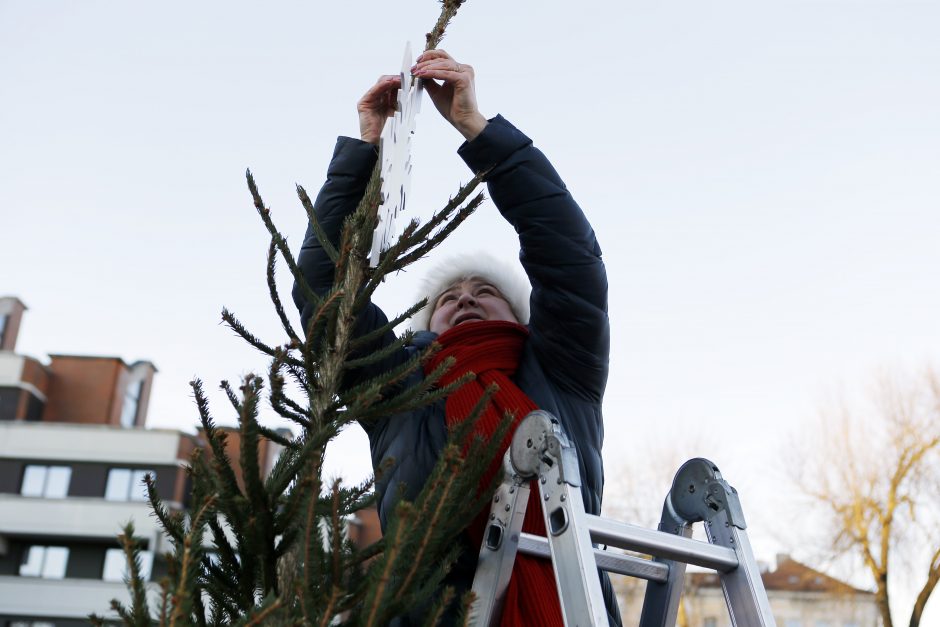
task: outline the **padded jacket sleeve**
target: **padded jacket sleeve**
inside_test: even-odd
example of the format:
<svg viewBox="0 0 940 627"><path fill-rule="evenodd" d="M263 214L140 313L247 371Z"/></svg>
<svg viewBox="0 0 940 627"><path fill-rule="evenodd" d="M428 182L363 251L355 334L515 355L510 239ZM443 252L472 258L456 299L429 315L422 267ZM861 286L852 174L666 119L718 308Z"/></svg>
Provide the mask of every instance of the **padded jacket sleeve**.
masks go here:
<svg viewBox="0 0 940 627"><path fill-rule="evenodd" d="M317 196L314 205L314 212L332 244L337 247L344 219L354 211L363 195L377 157L376 146L347 137L339 137L327 173L327 179ZM315 292L324 293L332 287L335 267L318 240L309 223L298 258L298 264L306 281ZM300 312L302 325L305 331L313 311L313 305L307 302L300 287L295 283L292 293L294 302Z"/></svg>
<svg viewBox="0 0 940 627"><path fill-rule="evenodd" d="M592 228L560 178L545 156L533 146L531 140L502 117L497 115L478 136L460 148L459 154L475 172L487 172L485 179L494 204L517 231L520 241L520 259L532 284L530 330L530 341L546 374L561 388L588 400L600 402L606 385L609 359L609 323L607 313L607 280L599 246Z"/></svg>
<svg viewBox="0 0 940 627"><path fill-rule="evenodd" d="M327 179L317 196L314 205L314 211L323 229L332 243L337 247L345 218L355 210L363 196L377 158L377 150L375 146L353 138L339 137L327 173ZM308 226L298 258L298 265L304 277L315 293L322 294L332 288L335 267L315 235L312 226ZM370 302L359 315L354 334L360 335L385 324L389 321L380 308ZM345 381L346 386L389 369L407 357L403 354L393 356L384 362L350 374ZM304 298L303 290L295 283L292 293L294 302L300 312L302 325L305 332L315 307ZM363 352L370 352L395 340L393 332L389 332L374 345Z"/></svg>

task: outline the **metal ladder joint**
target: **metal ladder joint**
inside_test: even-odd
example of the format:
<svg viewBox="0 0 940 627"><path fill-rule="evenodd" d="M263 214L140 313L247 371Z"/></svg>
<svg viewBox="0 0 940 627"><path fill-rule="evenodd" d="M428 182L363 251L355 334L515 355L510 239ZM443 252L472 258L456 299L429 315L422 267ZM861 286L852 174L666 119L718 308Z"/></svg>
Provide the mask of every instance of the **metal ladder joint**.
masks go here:
<svg viewBox="0 0 940 627"><path fill-rule="evenodd" d="M722 512L726 513L729 524L743 530L747 527L737 491L723 479L715 463L703 458L694 458L684 463L676 474L669 496L675 512L690 523L712 520Z"/></svg>

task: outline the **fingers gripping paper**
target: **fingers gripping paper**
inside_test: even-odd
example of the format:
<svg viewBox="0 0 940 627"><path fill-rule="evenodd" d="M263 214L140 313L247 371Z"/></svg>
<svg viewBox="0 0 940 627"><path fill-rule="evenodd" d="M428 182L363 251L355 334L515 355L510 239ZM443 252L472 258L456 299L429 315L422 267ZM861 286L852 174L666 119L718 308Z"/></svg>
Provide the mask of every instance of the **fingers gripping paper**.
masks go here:
<svg viewBox="0 0 940 627"><path fill-rule="evenodd" d="M377 267L381 253L390 247L396 235L395 222L399 215L405 211L409 193L412 163L411 156L411 143L415 128L416 115L419 110L423 90L419 81L411 76L412 56L410 42L405 47L401 77L402 84L397 97L397 110L389 122L385 125L380 140L381 184L381 195L382 201L378 211L378 221L373 238L370 262L371 267Z"/></svg>

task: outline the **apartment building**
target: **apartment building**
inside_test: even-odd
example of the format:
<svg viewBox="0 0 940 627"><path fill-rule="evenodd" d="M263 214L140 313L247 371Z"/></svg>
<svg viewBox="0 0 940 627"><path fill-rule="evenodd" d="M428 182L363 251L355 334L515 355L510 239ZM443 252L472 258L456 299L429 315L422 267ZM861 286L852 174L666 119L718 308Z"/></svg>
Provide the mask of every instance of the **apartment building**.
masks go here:
<svg viewBox="0 0 940 627"><path fill-rule="evenodd" d="M167 568L160 555L170 548L151 514L142 483L145 475L153 474L160 495L172 509L185 508L188 488L184 467L194 449L203 445L198 433L145 428L149 399L156 368L149 361L126 362L119 357L51 354L47 362L15 352L17 336L26 308L18 298L0 297L0 627L70 627L87 624L88 613L109 614L111 598L127 601L124 555L115 538L126 521L133 521L144 548L143 567L148 578L156 582ZM266 472L278 451L271 447L263 449L262 470ZM237 451L238 437L230 437L227 446Z"/></svg>

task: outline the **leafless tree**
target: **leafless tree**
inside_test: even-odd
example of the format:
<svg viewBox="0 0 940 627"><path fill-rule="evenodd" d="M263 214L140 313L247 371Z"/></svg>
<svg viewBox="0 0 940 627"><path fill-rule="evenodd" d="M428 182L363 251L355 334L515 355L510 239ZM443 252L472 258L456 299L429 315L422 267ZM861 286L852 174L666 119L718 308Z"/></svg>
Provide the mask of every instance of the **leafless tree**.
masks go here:
<svg viewBox="0 0 940 627"><path fill-rule="evenodd" d="M823 412L823 425L811 436L813 452L798 469L801 488L826 520L819 528L833 554L860 563L874 584L877 605L885 627L894 627L891 612L892 603L897 604L895 591L899 582L905 579L919 590L910 612L909 627L918 627L926 605L940 578L940 378L929 370L913 379L882 375L871 388L870 401L862 410L843 401L837 409ZM895 607L895 616L906 616L907 608Z"/></svg>

